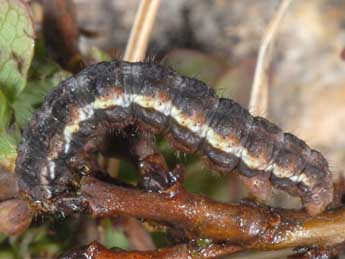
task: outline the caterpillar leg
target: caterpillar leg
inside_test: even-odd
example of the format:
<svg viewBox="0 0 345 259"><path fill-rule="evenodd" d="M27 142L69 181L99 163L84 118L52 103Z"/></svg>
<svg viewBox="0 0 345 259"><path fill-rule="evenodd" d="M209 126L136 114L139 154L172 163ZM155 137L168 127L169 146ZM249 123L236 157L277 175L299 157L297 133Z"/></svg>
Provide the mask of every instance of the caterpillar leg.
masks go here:
<svg viewBox="0 0 345 259"><path fill-rule="evenodd" d="M243 175L239 175L240 178L242 182L245 186L250 192L252 194L259 200L262 201L266 201L270 199L272 195L272 183L271 185L269 174L260 174L255 176L249 177Z"/></svg>
<svg viewBox="0 0 345 259"><path fill-rule="evenodd" d="M154 191L163 191L182 177L181 168L177 167L174 171L170 171L165 160L164 156L158 151L153 142L152 136L145 134L140 137L136 142L132 144L131 149L132 154L136 157L136 161L140 175L139 186L145 190Z"/></svg>
<svg viewBox="0 0 345 259"><path fill-rule="evenodd" d="M135 127L130 126L123 130L110 132L107 142L102 144L102 154L108 157L115 157L126 160L136 166L140 175L138 185L142 188L149 191L160 191L165 189L173 183L181 174L176 172L180 170L179 169L174 173L170 171L163 155L156 148L153 135L149 133L145 133Z"/></svg>

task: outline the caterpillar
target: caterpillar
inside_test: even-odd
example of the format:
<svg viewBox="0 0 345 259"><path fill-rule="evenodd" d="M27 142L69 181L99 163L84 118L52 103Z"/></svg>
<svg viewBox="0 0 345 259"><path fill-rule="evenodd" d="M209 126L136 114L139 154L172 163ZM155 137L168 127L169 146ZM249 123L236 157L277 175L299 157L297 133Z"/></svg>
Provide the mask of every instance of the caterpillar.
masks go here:
<svg viewBox="0 0 345 259"><path fill-rule="evenodd" d="M310 148L304 141L289 133L285 133L276 125L263 118L252 116L247 110L231 99L219 98L212 89L202 82L195 79L179 75L173 69L152 63L130 63L121 61L99 63L88 67L76 75L60 83L46 98L42 106L35 114L23 133L22 142L18 149L18 157L16 161L16 174L18 187L22 194L42 210L56 210L55 204L59 196L73 191L80 176L80 164L76 163L78 157L81 153L85 154L94 152L97 142L104 136L102 128L122 129L129 125L135 125L154 134L164 134L177 150L190 153L197 153L206 158L211 167L224 172L230 172L237 168L240 173L247 177L254 177L260 175L267 175L272 185L302 199L305 209L312 215L320 213L331 201L333 197L332 176L326 160L319 152Z"/></svg>

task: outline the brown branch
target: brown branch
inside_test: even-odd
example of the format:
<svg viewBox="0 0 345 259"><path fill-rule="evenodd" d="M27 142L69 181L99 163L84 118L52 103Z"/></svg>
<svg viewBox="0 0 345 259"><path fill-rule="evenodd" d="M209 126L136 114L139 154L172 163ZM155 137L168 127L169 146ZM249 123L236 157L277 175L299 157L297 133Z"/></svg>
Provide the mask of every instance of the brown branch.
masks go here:
<svg viewBox="0 0 345 259"><path fill-rule="evenodd" d="M82 182L82 191L90 207L92 215L96 217L101 217L119 215L137 217L169 224L186 230L190 237L206 237L215 240L237 242L243 244L248 248L263 250L273 250L286 248L316 245L322 247L332 246L345 241L345 209L325 212L319 216L311 217L303 212L264 208L248 204L232 205L216 202L204 197L191 194L185 191L178 183L171 187L164 193L147 193L138 190L119 187L105 183L90 177L85 177Z"/></svg>
<svg viewBox="0 0 345 259"><path fill-rule="evenodd" d="M342 246L343 245L339 246L333 247L329 249L322 249L315 247L304 249L299 249L296 254L290 255L286 258L291 259L325 259L338 258L339 252L341 250Z"/></svg>
<svg viewBox="0 0 345 259"><path fill-rule="evenodd" d="M78 249L71 252L60 258L67 259L87 258L98 259L134 259L132 258L141 259L153 259L151 258L160 259L200 259L215 258L221 256L233 254L241 251L243 249L239 246L233 245L211 245L207 247L202 248L191 245L179 245L172 247L168 248L158 249L154 251L137 251L109 250L105 248L96 242L92 242L90 245L83 249Z"/></svg>

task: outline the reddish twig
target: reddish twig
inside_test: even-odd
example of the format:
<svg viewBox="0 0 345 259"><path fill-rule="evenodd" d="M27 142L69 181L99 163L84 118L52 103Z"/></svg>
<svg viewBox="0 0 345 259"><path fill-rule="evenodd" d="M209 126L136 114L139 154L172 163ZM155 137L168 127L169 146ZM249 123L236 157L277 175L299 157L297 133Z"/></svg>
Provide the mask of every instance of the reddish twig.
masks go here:
<svg viewBox="0 0 345 259"><path fill-rule="evenodd" d="M170 224L186 230L190 237L207 237L215 240L237 242L243 244L248 248L263 250L273 250L286 248L316 245L322 247L335 245L345 241L345 209L325 212L319 216L311 217L304 212L263 208L251 205L232 205L216 202L209 199L188 193L177 183L162 194L154 193L147 193L137 190L120 187L101 182L88 176L82 180L82 192L85 196L93 216L98 217L120 215L137 217Z"/></svg>
<svg viewBox="0 0 345 259"><path fill-rule="evenodd" d="M97 243L93 241L90 245L83 249L78 249L71 252L60 258L67 259L87 258L98 259L143 259L192 259L200 259L215 258L221 256L233 254L241 251L243 249L239 246L233 245L212 245L205 247L198 247L194 245L180 245L168 248L160 249L153 251L131 251L113 250L109 250Z"/></svg>

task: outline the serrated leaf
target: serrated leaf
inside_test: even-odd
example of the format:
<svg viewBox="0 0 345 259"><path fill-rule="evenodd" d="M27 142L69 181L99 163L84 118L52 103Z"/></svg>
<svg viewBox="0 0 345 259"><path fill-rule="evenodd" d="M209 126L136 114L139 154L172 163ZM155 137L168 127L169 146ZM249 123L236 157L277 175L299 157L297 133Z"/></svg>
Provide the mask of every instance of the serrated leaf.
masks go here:
<svg viewBox="0 0 345 259"><path fill-rule="evenodd" d="M33 24L29 13L29 9L27 5L24 1L16 0L0 0L0 88L8 99L9 102L13 102L15 98L25 87L28 70L33 56L34 44L34 33Z"/></svg>
<svg viewBox="0 0 345 259"><path fill-rule="evenodd" d="M17 97L12 107L14 109L16 124L21 128L23 128L31 118L32 114L36 108L40 106L44 99L47 94L61 81L65 79L71 75L65 71L61 70L54 72L46 78L35 80L30 80L27 86L23 92Z"/></svg>
<svg viewBox="0 0 345 259"><path fill-rule="evenodd" d="M1 135L0 133L0 166L4 168L6 170L10 172L14 171L15 164L15 160L17 155L16 146L17 144L15 139L13 136L6 133L2 133Z"/></svg>

